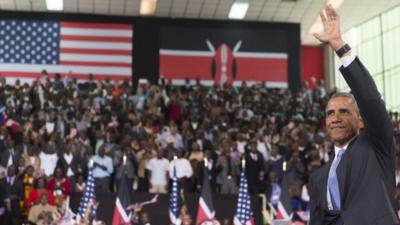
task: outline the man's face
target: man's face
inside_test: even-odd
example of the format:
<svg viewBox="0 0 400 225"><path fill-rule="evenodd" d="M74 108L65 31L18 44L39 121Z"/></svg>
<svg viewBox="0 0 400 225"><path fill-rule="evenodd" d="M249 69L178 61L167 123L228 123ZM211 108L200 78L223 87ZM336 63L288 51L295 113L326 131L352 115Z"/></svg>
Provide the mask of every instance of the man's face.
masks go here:
<svg viewBox="0 0 400 225"><path fill-rule="evenodd" d="M7 171L7 175L10 177L14 176L16 174L16 170L14 165L12 165L8 167Z"/></svg>
<svg viewBox="0 0 400 225"><path fill-rule="evenodd" d="M104 146L100 148L98 154L100 155L98 156L104 157L105 153L105 147Z"/></svg>
<svg viewBox="0 0 400 225"><path fill-rule="evenodd" d="M363 127L363 123L355 104L351 98L345 97L335 97L329 101L326 110L326 118L325 120L327 132L331 140L339 147L341 147L348 143L352 138L358 134L359 129Z"/></svg>
<svg viewBox="0 0 400 225"><path fill-rule="evenodd" d="M149 216L146 212L142 212L141 217L140 219L143 224L144 224L150 221Z"/></svg>
<svg viewBox="0 0 400 225"><path fill-rule="evenodd" d="M163 150L162 149L158 149L157 152L157 156L158 158L162 158L163 156Z"/></svg>
<svg viewBox="0 0 400 225"><path fill-rule="evenodd" d="M46 205L48 202L48 198L46 194L42 194L40 198L40 201L42 205Z"/></svg>

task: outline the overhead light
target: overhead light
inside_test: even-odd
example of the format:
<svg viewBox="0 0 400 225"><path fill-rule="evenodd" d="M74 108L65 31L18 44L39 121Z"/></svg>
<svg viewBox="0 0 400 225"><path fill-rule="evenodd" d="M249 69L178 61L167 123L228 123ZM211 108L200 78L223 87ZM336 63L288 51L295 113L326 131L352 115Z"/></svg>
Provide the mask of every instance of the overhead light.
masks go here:
<svg viewBox="0 0 400 225"><path fill-rule="evenodd" d="M154 15L156 10L157 0L141 0L140 9L140 15Z"/></svg>
<svg viewBox="0 0 400 225"><path fill-rule="evenodd" d="M62 11L63 9L63 0L46 0L46 2L47 10Z"/></svg>
<svg viewBox="0 0 400 225"><path fill-rule="evenodd" d="M228 16L231 19L243 19L245 16L249 7L249 1L237 0L233 3Z"/></svg>
<svg viewBox="0 0 400 225"><path fill-rule="evenodd" d="M323 28L322 20L321 19L319 15L311 27L309 31L309 33L313 34L314 33L318 33L322 32ZM337 10L337 9L343 4L344 0L328 0L326 4L327 5L331 4L333 8Z"/></svg>

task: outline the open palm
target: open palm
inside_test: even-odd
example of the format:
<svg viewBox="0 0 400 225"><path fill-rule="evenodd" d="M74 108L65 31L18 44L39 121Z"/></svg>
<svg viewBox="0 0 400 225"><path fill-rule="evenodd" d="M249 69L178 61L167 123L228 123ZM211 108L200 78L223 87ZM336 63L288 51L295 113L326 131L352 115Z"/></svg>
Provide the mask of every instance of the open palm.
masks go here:
<svg viewBox="0 0 400 225"><path fill-rule="evenodd" d="M323 31L319 33L315 33L313 34L316 38L322 42L329 42L329 43L337 41L341 39L340 27L340 23L339 16L336 11L335 11L331 5L327 5L324 9L320 14L321 19L323 24ZM325 15L323 11L325 11L326 15Z"/></svg>

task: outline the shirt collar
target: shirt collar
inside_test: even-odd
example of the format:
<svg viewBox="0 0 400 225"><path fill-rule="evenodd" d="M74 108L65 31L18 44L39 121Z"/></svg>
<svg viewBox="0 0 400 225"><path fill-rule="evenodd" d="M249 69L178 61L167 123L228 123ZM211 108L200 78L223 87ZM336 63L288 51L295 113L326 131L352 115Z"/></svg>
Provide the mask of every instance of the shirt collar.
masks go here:
<svg viewBox="0 0 400 225"><path fill-rule="evenodd" d="M335 157L336 157L339 151L344 149L345 151L347 149L348 145L347 143L345 146L341 147L334 146Z"/></svg>

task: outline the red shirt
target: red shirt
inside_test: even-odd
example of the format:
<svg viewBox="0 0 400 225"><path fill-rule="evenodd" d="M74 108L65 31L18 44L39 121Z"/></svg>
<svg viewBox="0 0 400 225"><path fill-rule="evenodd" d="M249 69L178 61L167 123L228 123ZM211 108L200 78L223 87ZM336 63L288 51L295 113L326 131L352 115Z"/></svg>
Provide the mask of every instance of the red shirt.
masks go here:
<svg viewBox="0 0 400 225"><path fill-rule="evenodd" d="M30 207L35 204L39 202L40 200L40 196L43 192L44 190L48 197L48 203L51 205L55 204L54 203L54 197L52 191L45 189L41 191L38 190L40 189L33 189L29 194L28 198L26 200L25 205L28 207Z"/></svg>
<svg viewBox="0 0 400 225"><path fill-rule="evenodd" d="M64 178L59 185L58 183L57 185L57 181L56 178L51 178L48 183L47 188L48 189L52 191L53 191L58 187L56 186L60 186L60 187L62 190L64 197L69 196L71 192L71 188L69 180Z"/></svg>

